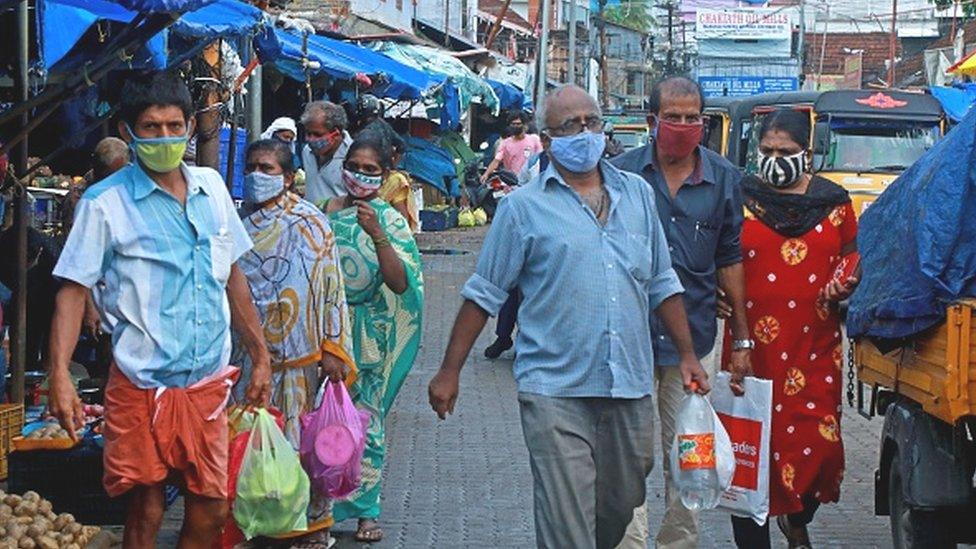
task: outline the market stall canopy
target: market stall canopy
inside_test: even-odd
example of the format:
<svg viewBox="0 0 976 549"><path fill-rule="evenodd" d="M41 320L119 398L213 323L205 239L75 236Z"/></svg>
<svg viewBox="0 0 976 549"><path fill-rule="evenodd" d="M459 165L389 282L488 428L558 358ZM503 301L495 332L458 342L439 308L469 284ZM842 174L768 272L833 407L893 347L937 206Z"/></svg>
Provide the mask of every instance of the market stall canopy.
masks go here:
<svg viewBox="0 0 976 549"><path fill-rule="evenodd" d="M466 111L472 102L479 102L497 114L499 107L499 99L488 83L468 68L464 63L445 52L431 47L387 42L377 42L372 45L373 49L390 58L423 71L444 76L457 88L460 111Z"/></svg>
<svg viewBox="0 0 976 549"><path fill-rule="evenodd" d="M173 33L198 44L205 43L221 37L243 37L269 24L263 11L240 0L198 0L194 2L183 2L187 7L194 6L199 8L184 14L167 30L152 37L143 50L146 57L130 60L131 65L152 68L165 68L168 64L168 53L178 53L168 51L168 32ZM113 2L108 0L37 0L40 14L41 60L45 70L50 70L70 53L92 26L102 21L129 24L136 18L137 13L125 8L122 4L143 5L150 4L149 0L138 1L134 0ZM157 0L158 4L172 7L180 3L173 0ZM100 53L92 50L92 56Z"/></svg>
<svg viewBox="0 0 976 549"><path fill-rule="evenodd" d="M976 101L976 84L965 84L960 86L948 87L932 86L929 90L932 95L941 103L943 109L951 121L957 122L963 119Z"/></svg>
<svg viewBox="0 0 976 549"><path fill-rule="evenodd" d="M183 13L198 9L216 0L115 0L115 2L132 11L143 13Z"/></svg>
<svg viewBox="0 0 976 549"><path fill-rule="evenodd" d="M317 35L309 35L307 45L309 68L312 74L324 73L335 79L348 80L370 77L372 85L370 92L377 96L398 99L420 99L434 92L436 88L444 83L444 78L418 69L357 45ZM262 61L273 62L278 69L291 78L301 81L305 80L305 55L303 51L303 37L281 29L274 29L281 49L277 52L262 52Z"/></svg>
<svg viewBox="0 0 976 549"><path fill-rule="evenodd" d="M863 277L851 300L847 320L849 337L865 336L893 340L908 338L941 322L944 318L947 305L958 299L976 296L976 246L972 245L976 236L976 169L976 111L971 111L960 123L897 179L860 217L857 244L861 257Z"/></svg>

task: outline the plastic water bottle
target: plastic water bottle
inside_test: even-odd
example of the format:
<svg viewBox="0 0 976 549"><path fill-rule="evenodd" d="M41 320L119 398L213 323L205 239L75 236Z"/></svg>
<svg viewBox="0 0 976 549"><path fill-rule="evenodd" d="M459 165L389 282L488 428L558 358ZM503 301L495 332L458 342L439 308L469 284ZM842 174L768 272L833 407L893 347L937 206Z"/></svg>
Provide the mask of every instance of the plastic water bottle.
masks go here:
<svg viewBox="0 0 976 549"><path fill-rule="evenodd" d="M721 494L716 466L714 419L712 407L705 397L697 393L697 384L692 382L692 393L685 396L680 404L676 419L676 433L674 443L677 447L677 460L672 465L672 476L675 484L679 491L682 504L688 509L694 511L714 508L718 504Z"/></svg>

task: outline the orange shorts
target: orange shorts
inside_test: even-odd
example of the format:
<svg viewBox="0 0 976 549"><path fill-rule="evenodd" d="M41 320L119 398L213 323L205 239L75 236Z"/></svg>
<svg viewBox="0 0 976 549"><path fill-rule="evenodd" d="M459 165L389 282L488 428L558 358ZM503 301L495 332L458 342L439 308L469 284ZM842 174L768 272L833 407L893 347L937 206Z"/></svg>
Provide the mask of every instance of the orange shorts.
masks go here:
<svg viewBox="0 0 976 549"><path fill-rule="evenodd" d="M158 485L171 476L181 477L186 490L200 496L223 499L227 498L228 432L226 406L232 385L238 375L238 369L228 367L218 374L187 388L168 388L160 392L155 389L139 389L113 364L105 392L104 463L103 483L109 496L115 497L136 486Z"/></svg>

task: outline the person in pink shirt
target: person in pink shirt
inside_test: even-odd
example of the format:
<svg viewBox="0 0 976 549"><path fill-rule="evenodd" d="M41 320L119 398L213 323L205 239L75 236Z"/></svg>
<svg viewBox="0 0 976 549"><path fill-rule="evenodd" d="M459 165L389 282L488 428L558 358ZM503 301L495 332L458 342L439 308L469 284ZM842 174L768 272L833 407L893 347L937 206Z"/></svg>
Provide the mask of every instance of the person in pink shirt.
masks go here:
<svg viewBox="0 0 976 549"><path fill-rule="evenodd" d="M482 177L484 183L500 166L513 174L519 174L527 160L535 154L543 150L539 135L526 133L529 119L526 113L521 111L511 115L509 122L510 137L504 138L498 146L496 155Z"/></svg>

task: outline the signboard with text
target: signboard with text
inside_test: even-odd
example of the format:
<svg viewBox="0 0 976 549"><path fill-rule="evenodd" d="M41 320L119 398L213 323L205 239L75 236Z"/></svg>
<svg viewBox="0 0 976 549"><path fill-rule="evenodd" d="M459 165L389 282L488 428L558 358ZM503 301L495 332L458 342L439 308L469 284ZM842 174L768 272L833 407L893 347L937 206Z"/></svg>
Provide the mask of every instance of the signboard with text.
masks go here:
<svg viewBox="0 0 976 549"><path fill-rule="evenodd" d="M698 80L706 97L745 97L762 93L798 91L799 87L799 79L795 77L747 77L725 76L700 76Z"/></svg>
<svg viewBox="0 0 976 549"><path fill-rule="evenodd" d="M700 42L706 40L790 40L793 28L791 13L780 9L750 8L721 10L713 9L698 9L696 17L696 40Z"/></svg>

